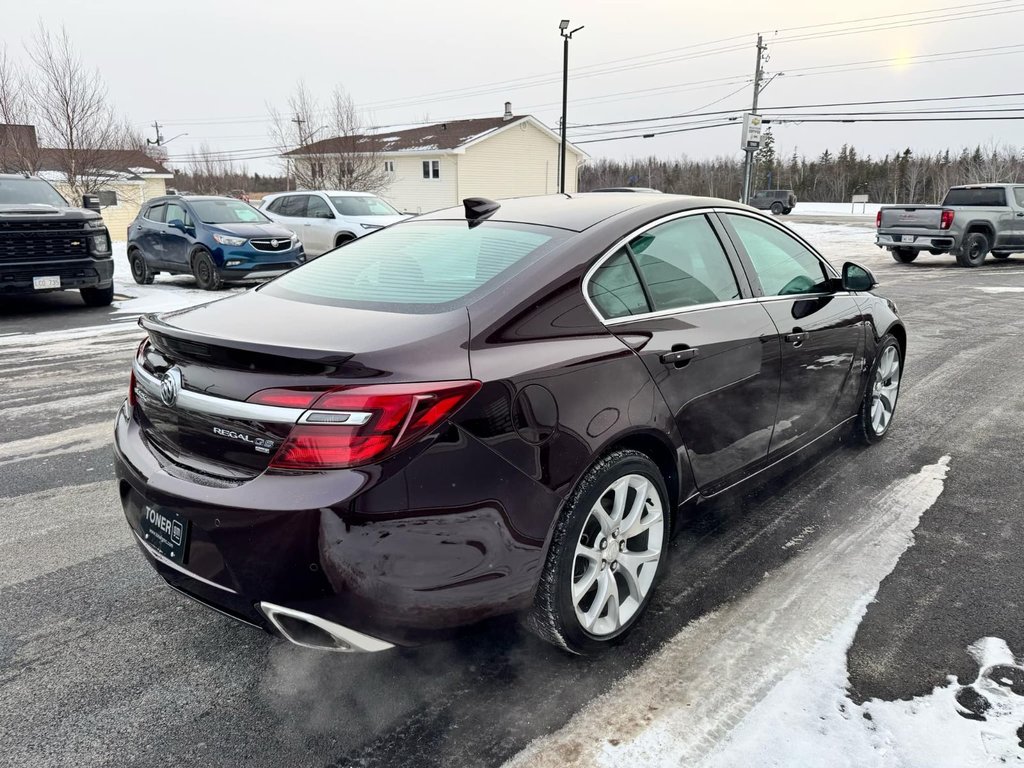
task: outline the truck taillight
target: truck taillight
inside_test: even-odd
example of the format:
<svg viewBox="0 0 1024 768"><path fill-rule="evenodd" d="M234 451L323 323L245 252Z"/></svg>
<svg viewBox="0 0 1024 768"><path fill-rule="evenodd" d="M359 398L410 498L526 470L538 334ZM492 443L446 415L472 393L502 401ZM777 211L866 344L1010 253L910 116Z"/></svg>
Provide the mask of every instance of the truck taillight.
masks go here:
<svg viewBox="0 0 1024 768"><path fill-rule="evenodd" d="M880 209L876 214L876 228L880 228L882 220L882 212Z"/></svg>
<svg viewBox="0 0 1024 768"><path fill-rule="evenodd" d="M954 219L955 211L950 209L945 209L941 211L940 224L940 229L947 230L952 226Z"/></svg>
<svg viewBox="0 0 1024 768"><path fill-rule="evenodd" d="M381 460L433 430L465 404L481 387L480 381L468 380L430 383L371 385L337 388L321 394L304 414L272 459L270 466L277 469L316 470L354 467ZM250 397L249 402L286 402L290 395L300 396L309 394L282 390L269 390Z"/></svg>

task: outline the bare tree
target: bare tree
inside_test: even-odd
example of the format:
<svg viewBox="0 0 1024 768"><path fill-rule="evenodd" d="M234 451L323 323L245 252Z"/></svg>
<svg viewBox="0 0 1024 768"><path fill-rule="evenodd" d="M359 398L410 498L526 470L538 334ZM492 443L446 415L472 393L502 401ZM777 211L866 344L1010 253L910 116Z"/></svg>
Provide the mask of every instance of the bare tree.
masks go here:
<svg viewBox="0 0 1024 768"><path fill-rule="evenodd" d="M283 112L268 104L271 140L281 154L295 153L284 159L286 173L299 189L336 188L354 191L383 192L390 183L390 176L385 170L377 138L369 133L358 109L343 87L337 85L324 105L301 80L287 102L287 110Z"/></svg>
<svg viewBox="0 0 1024 768"><path fill-rule="evenodd" d="M0 124L4 124L0 131L0 171L36 173L40 164L40 153L34 126L35 119L29 94L28 79L24 70L11 60L5 46L0 46Z"/></svg>
<svg viewBox="0 0 1024 768"><path fill-rule="evenodd" d="M98 71L87 69L74 48L65 27L54 34L41 24L27 52L36 69L29 82L28 93L34 106L42 143L51 148L46 151L47 158L64 177L70 193L76 197L96 191L115 176L116 161L112 151L135 148L139 140L128 124L120 119L109 101L106 87Z"/></svg>

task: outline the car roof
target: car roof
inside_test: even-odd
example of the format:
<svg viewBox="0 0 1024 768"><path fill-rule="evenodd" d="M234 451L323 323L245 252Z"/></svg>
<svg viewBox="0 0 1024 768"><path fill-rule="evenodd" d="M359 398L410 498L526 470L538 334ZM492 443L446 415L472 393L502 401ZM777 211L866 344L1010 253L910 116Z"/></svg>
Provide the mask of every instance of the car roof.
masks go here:
<svg viewBox="0 0 1024 768"><path fill-rule="evenodd" d="M747 210L751 209L734 202L722 199L657 193L634 193L597 192L591 193L549 195L498 200L500 207L487 220L540 225L580 232L610 218L632 211L638 218L654 218L676 212L709 207L732 207ZM436 211L419 216L414 220L465 220L465 208L460 206Z"/></svg>
<svg viewBox="0 0 1024 768"><path fill-rule="evenodd" d="M147 205L163 202L182 200L187 202L209 200L229 201L230 200L239 201L238 198L220 195L165 195L151 198L145 201Z"/></svg>
<svg viewBox="0 0 1024 768"><path fill-rule="evenodd" d="M289 191L274 193L265 195L263 199L274 198L287 195L306 194L322 194L334 196L351 197L378 197L374 193L338 190L291 190Z"/></svg>

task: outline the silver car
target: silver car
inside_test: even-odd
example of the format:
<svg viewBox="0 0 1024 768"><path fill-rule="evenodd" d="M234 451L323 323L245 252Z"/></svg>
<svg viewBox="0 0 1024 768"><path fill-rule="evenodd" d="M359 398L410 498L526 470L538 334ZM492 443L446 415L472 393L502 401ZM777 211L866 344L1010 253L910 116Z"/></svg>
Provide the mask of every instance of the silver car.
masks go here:
<svg viewBox="0 0 1024 768"><path fill-rule="evenodd" d="M260 208L268 217L294 231L302 242L307 258L316 256L359 237L408 217L400 213L388 203L373 194L343 191L314 191L305 190L267 195Z"/></svg>

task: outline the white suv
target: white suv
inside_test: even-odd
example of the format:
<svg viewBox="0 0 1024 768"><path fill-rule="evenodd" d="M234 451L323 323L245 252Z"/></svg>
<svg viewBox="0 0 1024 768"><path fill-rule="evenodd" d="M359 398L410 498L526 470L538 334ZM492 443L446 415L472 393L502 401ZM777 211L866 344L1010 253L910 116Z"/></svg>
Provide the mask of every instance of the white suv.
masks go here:
<svg viewBox="0 0 1024 768"><path fill-rule="evenodd" d="M338 246L407 217L377 196L366 193L339 191L304 191L270 194L264 198L260 208L268 217L294 231L302 242L307 258L319 255Z"/></svg>

